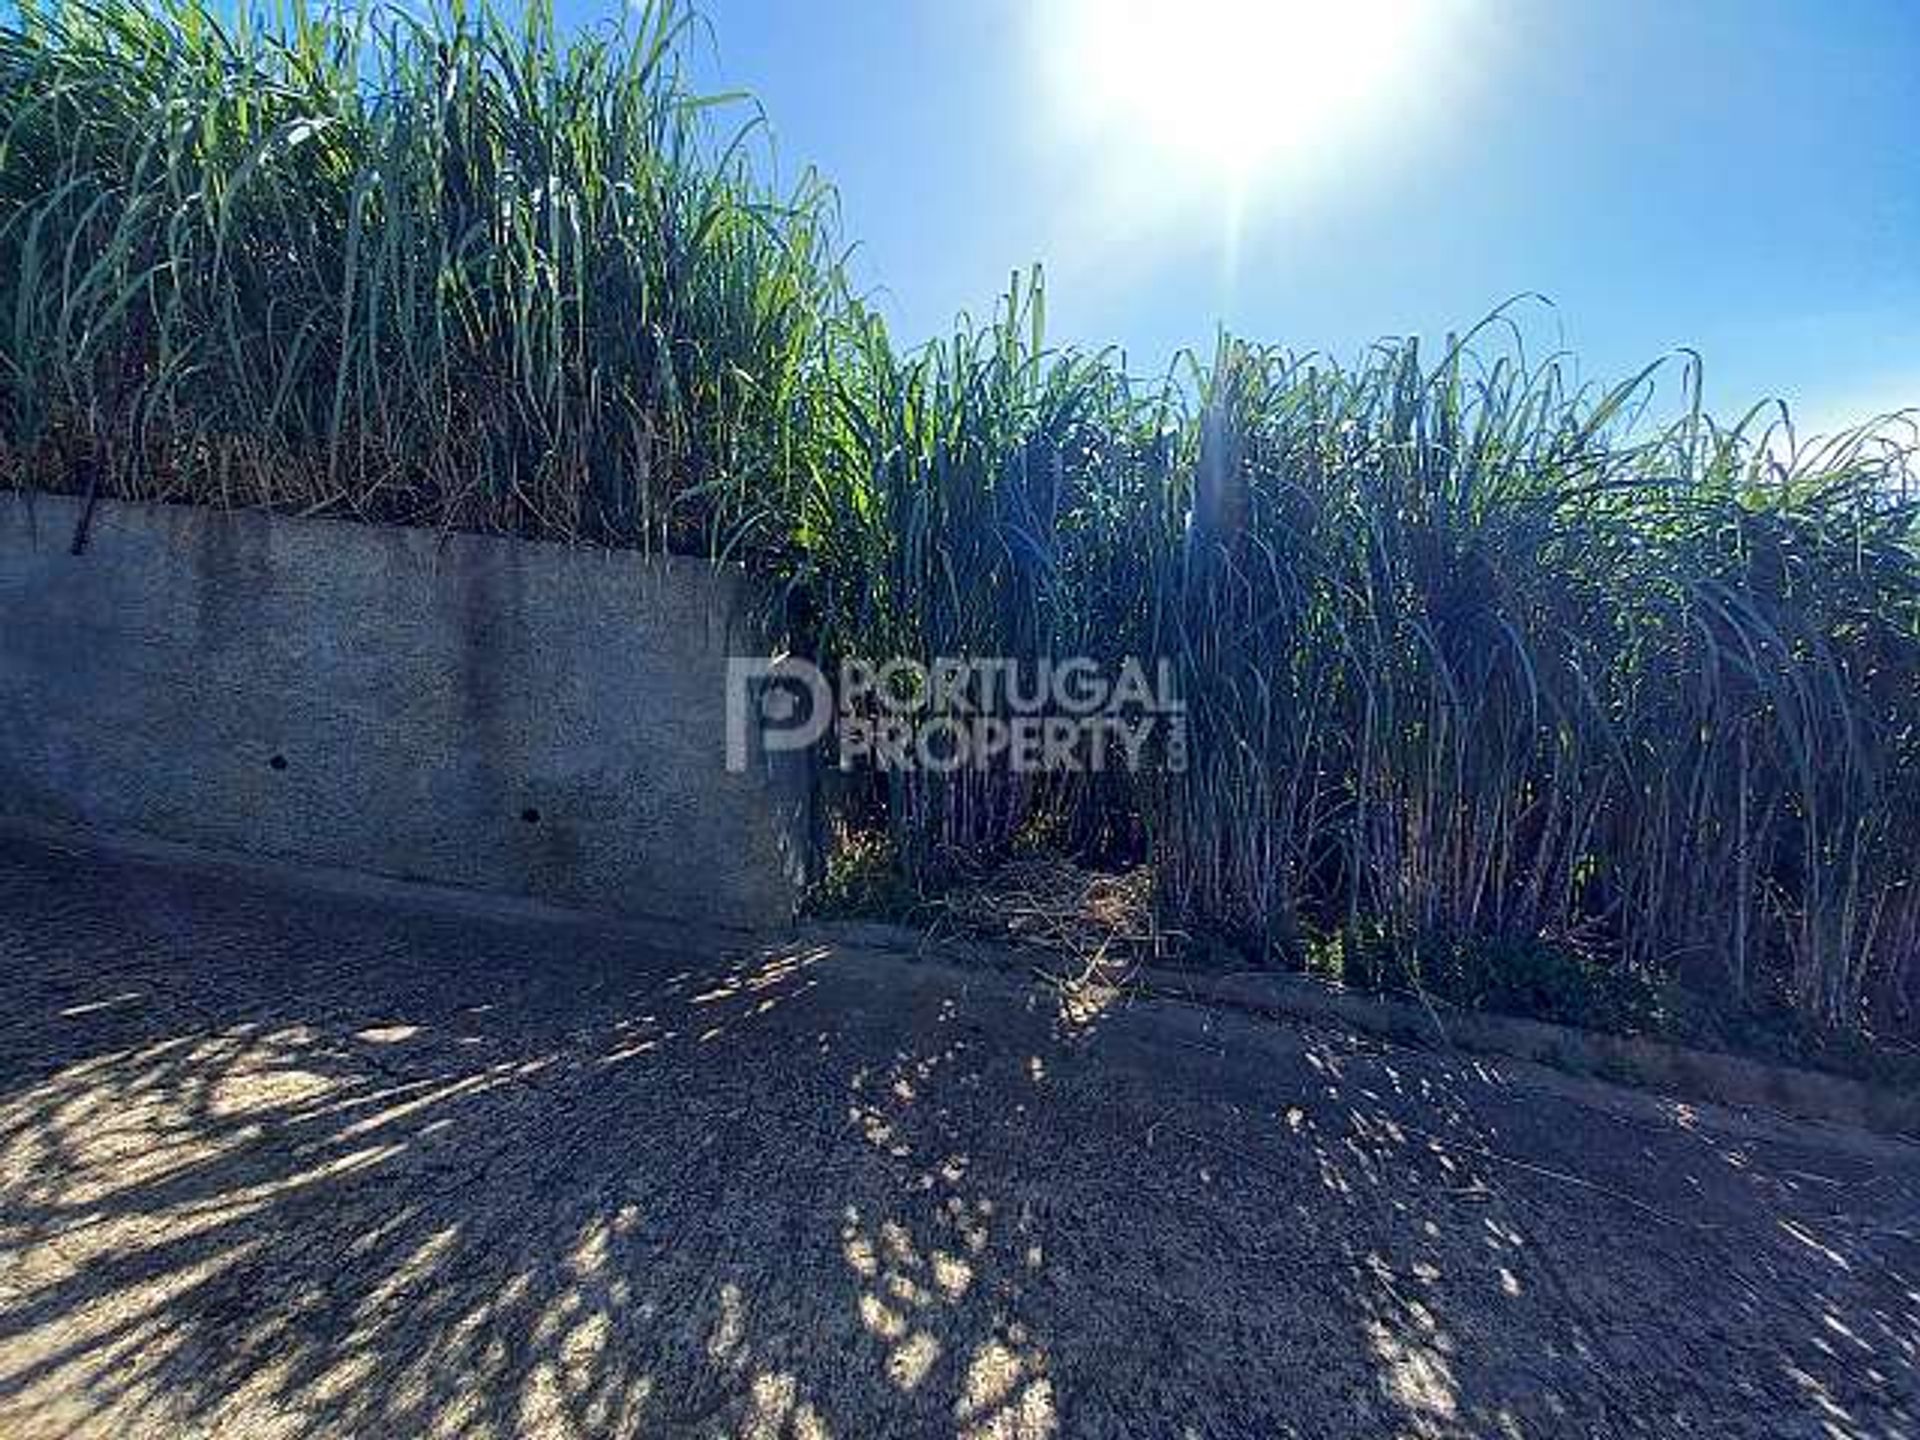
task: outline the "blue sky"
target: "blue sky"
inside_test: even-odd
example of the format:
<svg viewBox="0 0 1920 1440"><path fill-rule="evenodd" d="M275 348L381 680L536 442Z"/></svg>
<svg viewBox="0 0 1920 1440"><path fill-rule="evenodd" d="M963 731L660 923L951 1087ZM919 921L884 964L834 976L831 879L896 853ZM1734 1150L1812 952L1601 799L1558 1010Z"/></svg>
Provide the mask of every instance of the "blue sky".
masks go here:
<svg viewBox="0 0 1920 1440"><path fill-rule="evenodd" d="M1382 334L1443 335L1523 290L1552 299L1527 321L1531 343L1572 350L1587 378L1616 379L1677 345L1706 355L1709 403L1723 412L1776 393L1790 399L1805 426L1920 402L1920 3L1909 0L1417 0L1336 0L1330 25L1296 16L1265 24L1259 0L1214 0L1224 33L1204 36L1117 20L1108 0L704 0L713 36L696 55L703 83L750 88L767 108L784 172L812 162L837 184L863 283L876 288L901 341L934 335L960 310L985 311L1013 268L1043 261L1049 277L1049 332L1057 342L1125 346L1132 369L1156 372L1179 345L1208 345L1218 322L1250 337L1346 355ZM1251 150L1220 174L1212 134L1237 135L1217 148ZM1117 51L1103 31L1129 23L1134 47Z"/></svg>

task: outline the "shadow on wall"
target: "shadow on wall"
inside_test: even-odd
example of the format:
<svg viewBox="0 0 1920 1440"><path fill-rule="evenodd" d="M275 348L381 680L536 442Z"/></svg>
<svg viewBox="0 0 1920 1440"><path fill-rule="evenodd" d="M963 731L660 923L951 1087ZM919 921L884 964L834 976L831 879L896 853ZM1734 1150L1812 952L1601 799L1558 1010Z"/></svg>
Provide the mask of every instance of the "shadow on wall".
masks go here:
<svg viewBox="0 0 1920 1440"><path fill-rule="evenodd" d="M412 916L326 913L289 896L181 893L158 871L95 877L51 867L0 881L0 900L30 895L50 922L30 946L9 930L0 945L19 1029L0 1049L0 1422L15 1432L515 1435L726 1434L776 1436L1320 1433L1535 1434L1746 1416L1760 1435L1791 1411L1842 1435L1893 1434L1914 1393L1920 1264L1829 1221L1846 1179L1785 1170L1704 1131L1618 1122L1649 1172L1681 1177L1673 1208L1542 1178L1599 1142L1542 1118L1484 1123L1509 1083L1497 1072L1282 1031L1260 1067L1203 1014L1038 989L984 1006L973 976L898 965L888 988L821 946L685 961L617 941ZM1495 1162L1524 1152L1540 1174Z"/></svg>

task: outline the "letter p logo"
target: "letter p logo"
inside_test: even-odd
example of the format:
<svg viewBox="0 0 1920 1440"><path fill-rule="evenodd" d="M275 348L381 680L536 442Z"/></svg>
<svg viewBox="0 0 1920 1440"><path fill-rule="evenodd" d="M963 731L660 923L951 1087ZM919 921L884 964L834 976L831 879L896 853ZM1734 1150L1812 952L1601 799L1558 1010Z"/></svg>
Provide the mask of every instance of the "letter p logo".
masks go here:
<svg viewBox="0 0 1920 1440"><path fill-rule="evenodd" d="M819 668L808 661L789 656L770 658L729 656L727 666L726 693L726 768L729 773L743 773L748 769L757 736L759 753L806 750L825 736L832 720L832 690Z"/></svg>

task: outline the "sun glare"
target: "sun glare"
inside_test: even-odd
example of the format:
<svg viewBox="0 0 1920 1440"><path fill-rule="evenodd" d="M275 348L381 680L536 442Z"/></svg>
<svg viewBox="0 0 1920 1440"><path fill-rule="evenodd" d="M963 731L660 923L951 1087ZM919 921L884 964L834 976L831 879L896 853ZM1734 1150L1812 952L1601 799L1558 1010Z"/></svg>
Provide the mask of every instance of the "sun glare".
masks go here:
<svg viewBox="0 0 1920 1440"><path fill-rule="evenodd" d="M1061 116L1080 141L1128 163L1161 168L1161 180L1203 184L1241 194L1332 163L1393 107L1397 90L1413 81L1414 62L1429 42L1436 0L1076 0L1055 12L1058 29L1046 39Z"/></svg>

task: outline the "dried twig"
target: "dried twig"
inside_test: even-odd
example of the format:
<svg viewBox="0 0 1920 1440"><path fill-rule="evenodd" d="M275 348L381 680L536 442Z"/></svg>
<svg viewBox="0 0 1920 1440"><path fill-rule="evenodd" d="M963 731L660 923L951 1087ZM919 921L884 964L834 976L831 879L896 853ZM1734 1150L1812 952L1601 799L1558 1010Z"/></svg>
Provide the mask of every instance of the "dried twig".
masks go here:
<svg viewBox="0 0 1920 1440"><path fill-rule="evenodd" d="M1185 937L1158 925L1152 906L1152 874L1145 866L1117 874L1092 871L1058 859L1038 858L1009 862L973 883L961 885L934 903L933 930L951 930L1047 951L1070 960L1078 983L1124 984L1141 966L1167 957Z"/></svg>

